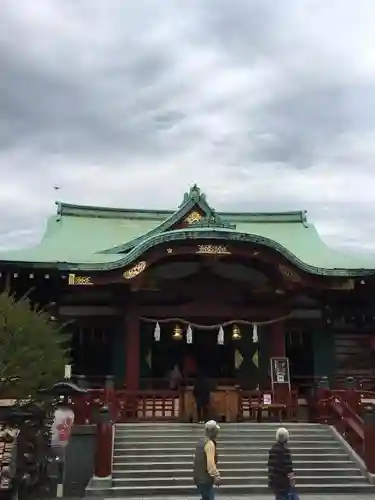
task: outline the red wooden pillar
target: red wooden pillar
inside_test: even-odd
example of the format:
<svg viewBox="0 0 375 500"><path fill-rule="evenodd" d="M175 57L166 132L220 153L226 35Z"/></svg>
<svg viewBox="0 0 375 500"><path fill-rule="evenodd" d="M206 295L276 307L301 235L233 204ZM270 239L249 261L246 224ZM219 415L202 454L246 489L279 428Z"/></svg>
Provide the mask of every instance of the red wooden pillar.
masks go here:
<svg viewBox="0 0 375 500"><path fill-rule="evenodd" d="M135 391L139 389L140 375L140 326L139 315L136 309L134 308L127 313L125 322L126 324L126 377L125 384L127 389L130 390Z"/></svg>
<svg viewBox="0 0 375 500"><path fill-rule="evenodd" d="M375 475L375 445L374 447L375 439L375 409L371 407L365 408L364 419L364 459L368 472Z"/></svg>
<svg viewBox="0 0 375 500"><path fill-rule="evenodd" d="M283 321L279 321L271 324L271 332L272 332L270 340L271 348L271 353L270 357L285 357L286 350L285 345L285 330Z"/></svg>
<svg viewBox="0 0 375 500"><path fill-rule="evenodd" d="M113 437L113 426L108 407L101 407L98 418L96 434L95 459L95 478L102 480L109 479L112 474L112 459Z"/></svg>

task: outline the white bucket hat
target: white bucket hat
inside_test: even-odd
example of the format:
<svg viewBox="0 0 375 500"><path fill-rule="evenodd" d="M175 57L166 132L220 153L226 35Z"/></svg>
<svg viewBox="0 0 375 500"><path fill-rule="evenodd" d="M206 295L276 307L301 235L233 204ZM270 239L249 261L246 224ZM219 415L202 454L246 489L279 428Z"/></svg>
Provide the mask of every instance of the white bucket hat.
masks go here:
<svg viewBox="0 0 375 500"><path fill-rule="evenodd" d="M205 423L205 429L210 430L214 430L214 429L218 430L221 428L215 420L210 420Z"/></svg>

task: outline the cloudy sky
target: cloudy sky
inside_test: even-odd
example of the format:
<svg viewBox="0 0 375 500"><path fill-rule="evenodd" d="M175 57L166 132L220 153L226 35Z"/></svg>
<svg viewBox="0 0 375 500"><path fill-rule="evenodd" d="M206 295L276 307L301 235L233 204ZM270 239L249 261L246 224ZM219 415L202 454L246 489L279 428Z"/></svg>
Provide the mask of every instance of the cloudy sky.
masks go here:
<svg viewBox="0 0 375 500"><path fill-rule="evenodd" d="M333 246L375 251L375 0L96 0L1 0L0 7L0 248L23 247L37 242L44 229L45 217L54 211L54 198L76 203L145 208L176 208L189 185L199 182L211 204L220 209L249 211L264 210L306 209L326 241Z"/></svg>

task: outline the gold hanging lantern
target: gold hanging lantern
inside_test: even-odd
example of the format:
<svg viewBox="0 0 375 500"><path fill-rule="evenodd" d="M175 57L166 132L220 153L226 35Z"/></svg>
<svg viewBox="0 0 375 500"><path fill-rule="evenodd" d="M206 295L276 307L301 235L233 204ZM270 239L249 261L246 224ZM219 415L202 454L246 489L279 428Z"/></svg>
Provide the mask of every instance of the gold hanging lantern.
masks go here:
<svg viewBox="0 0 375 500"><path fill-rule="evenodd" d="M175 340L181 340L183 337L182 330L181 328L177 323L174 328L172 338Z"/></svg>
<svg viewBox="0 0 375 500"><path fill-rule="evenodd" d="M239 327L237 325L233 325L232 330L232 340L239 340L241 337L241 333Z"/></svg>

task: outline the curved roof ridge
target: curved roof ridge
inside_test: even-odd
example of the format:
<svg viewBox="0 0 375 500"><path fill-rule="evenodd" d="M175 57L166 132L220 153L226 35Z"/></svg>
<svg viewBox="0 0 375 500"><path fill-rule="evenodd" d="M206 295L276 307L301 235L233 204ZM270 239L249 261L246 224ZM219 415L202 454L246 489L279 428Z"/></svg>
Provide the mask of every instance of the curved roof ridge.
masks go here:
<svg viewBox="0 0 375 500"><path fill-rule="evenodd" d="M99 217L108 218L114 218L136 216L136 218L150 218L158 219L168 218L180 209L173 210L169 209L149 209L127 208L87 205L66 203L60 201L56 201L57 209L57 214L59 217L64 216ZM254 211L249 212L245 211L219 211L216 212L223 217L233 217L233 221L266 222L272 219L272 222L296 222L305 223L307 219L307 211L301 210L260 212Z"/></svg>
<svg viewBox="0 0 375 500"><path fill-rule="evenodd" d="M231 242L245 242L258 244L272 249L276 251L301 270L314 275L323 275L339 277L375 274L375 268L366 268L360 265L351 267L350 270L341 263L335 264L334 259L331 262L331 257L339 257L338 253L331 250L319 238L318 245L322 245L328 251L329 266L323 267L318 264L309 262L301 255L285 246L284 243L279 242L268 236L252 233L245 233L236 230L225 228L194 228L190 227L168 231L168 232L156 234L151 234L146 238L141 241L127 253L121 255L121 257L113 261L107 262L102 266L108 271L131 265L146 252L154 247L167 242L173 242L186 240L190 234L195 241L213 240ZM97 263L81 264L76 268L85 271L91 271L96 269ZM58 264L61 270L65 270L72 267L67 262ZM307 229L314 229L314 226L307 225Z"/></svg>
<svg viewBox="0 0 375 500"><path fill-rule="evenodd" d="M102 206L83 205L66 203L60 201L56 201L57 209L57 215L62 216L72 216L93 217L116 218L133 214L143 214L146 216L153 217L161 216L167 217L175 212L172 210L158 210L136 209Z"/></svg>

